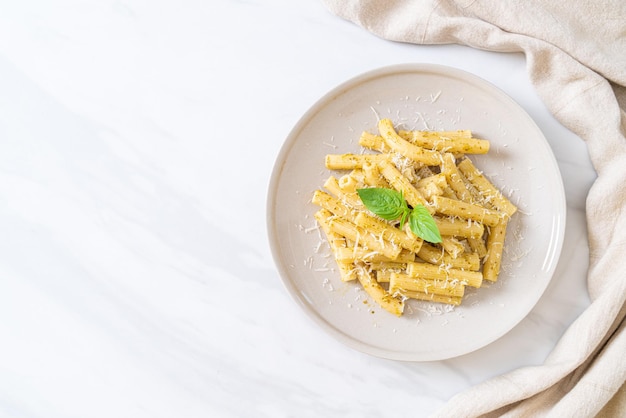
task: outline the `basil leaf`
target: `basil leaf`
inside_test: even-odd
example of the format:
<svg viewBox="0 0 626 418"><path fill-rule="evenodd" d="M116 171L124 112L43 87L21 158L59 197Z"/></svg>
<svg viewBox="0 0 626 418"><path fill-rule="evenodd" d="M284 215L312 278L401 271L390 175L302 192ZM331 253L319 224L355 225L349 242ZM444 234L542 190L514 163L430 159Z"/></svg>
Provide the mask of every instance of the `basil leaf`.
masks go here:
<svg viewBox="0 0 626 418"><path fill-rule="evenodd" d="M402 194L394 190L385 188L366 188L364 189L357 189L357 193L364 204L370 211L386 220L395 220L409 210Z"/></svg>
<svg viewBox="0 0 626 418"><path fill-rule="evenodd" d="M402 215L400 223L400 229L404 229L404 226L407 220L410 215L411 211L410 211L407 206L407 209Z"/></svg>
<svg viewBox="0 0 626 418"><path fill-rule="evenodd" d="M433 217L423 205L419 205L414 207L409 217L409 226L412 232L417 236L431 243L438 243L442 242L441 236L435 221Z"/></svg>

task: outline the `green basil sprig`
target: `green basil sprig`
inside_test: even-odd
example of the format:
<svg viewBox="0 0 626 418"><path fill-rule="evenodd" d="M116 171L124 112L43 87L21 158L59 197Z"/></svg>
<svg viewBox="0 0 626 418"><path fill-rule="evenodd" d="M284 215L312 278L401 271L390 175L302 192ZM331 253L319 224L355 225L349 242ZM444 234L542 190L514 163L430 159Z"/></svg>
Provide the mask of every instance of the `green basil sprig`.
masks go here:
<svg viewBox="0 0 626 418"><path fill-rule="evenodd" d="M442 242L441 236L435 221L425 206L419 205L412 208L409 207L402 193L391 189L383 188L365 188L356 190L362 202L370 211L386 220L395 220L401 217L400 226L402 229L408 219L410 229L415 235L431 243L438 243Z"/></svg>

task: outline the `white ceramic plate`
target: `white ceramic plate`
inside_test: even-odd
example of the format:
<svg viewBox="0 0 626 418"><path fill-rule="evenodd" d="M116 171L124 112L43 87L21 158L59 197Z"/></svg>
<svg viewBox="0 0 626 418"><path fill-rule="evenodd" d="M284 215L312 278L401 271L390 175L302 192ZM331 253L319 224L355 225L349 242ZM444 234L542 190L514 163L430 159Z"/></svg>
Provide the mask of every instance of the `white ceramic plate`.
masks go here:
<svg viewBox="0 0 626 418"><path fill-rule="evenodd" d="M528 314L545 290L555 269L562 246L566 215L563 185L555 159L542 133L523 109L504 93L484 80L460 70L436 65L410 64L383 68L353 78L322 97L299 121L286 140L276 161L270 184L268 202L268 229L270 242L277 267L287 289L307 314L338 340L358 350L384 358L418 361L441 360L465 354L485 346L505 334ZM470 289L462 306L451 309L439 304L411 301L403 317L398 318L379 308L356 283L341 283L327 245L321 246L313 215L318 208L309 202L313 193L332 173L324 168L324 156L329 153L359 153L358 137L363 130L376 131L377 116L391 119L405 128L442 130L471 129L476 137L491 140L491 152L485 156L472 156L472 161L521 209L510 222L499 281L479 289Z"/></svg>

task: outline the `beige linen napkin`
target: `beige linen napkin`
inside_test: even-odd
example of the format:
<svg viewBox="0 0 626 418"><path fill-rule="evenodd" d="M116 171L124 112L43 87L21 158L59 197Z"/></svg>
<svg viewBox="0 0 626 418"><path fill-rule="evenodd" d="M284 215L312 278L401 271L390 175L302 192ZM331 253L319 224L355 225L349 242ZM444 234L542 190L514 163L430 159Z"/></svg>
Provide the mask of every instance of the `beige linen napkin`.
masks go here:
<svg viewBox="0 0 626 418"><path fill-rule="evenodd" d="M439 417L468 417L481 416L534 417L539 416L560 417L626 416L625 382L626 376L626 306L626 112L626 18L626 0L575 0L566 2L546 0L322 0L332 12L359 25L385 39L421 44L455 43L493 51L524 51L531 81L548 108L560 122L585 140L598 177L587 197L587 212L590 259L588 287L592 303L567 330L542 366L522 368L489 380L455 396L435 415Z"/></svg>

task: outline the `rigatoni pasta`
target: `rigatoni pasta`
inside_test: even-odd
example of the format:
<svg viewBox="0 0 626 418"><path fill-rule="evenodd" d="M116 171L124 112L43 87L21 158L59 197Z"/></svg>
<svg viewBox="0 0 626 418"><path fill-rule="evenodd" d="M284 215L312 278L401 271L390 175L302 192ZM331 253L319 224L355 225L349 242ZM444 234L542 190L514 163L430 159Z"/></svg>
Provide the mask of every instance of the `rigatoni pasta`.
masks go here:
<svg viewBox="0 0 626 418"><path fill-rule="evenodd" d="M321 208L314 216L326 235L343 281L358 281L368 294L384 309L397 316L403 315L406 300L411 299L455 305L461 304L467 287L480 288L486 281L495 282L499 274L507 225L517 209L473 164L467 154L486 154L489 149L489 140L474 138L470 130L442 132L428 131L397 131L390 119L381 119L378 124L378 133L362 132L358 142L366 151L358 154L328 154L325 160L326 168L340 172L337 177L331 175L323 185L327 192L319 190L314 193L312 202ZM430 212L441 240L426 243L414 229L412 215L395 219L371 212L361 199L368 188L394 190L405 202L405 211L420 206L427 217Z"/></svg>

